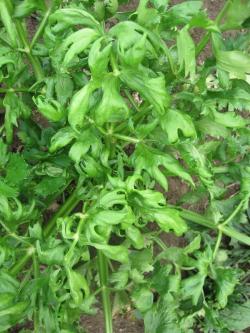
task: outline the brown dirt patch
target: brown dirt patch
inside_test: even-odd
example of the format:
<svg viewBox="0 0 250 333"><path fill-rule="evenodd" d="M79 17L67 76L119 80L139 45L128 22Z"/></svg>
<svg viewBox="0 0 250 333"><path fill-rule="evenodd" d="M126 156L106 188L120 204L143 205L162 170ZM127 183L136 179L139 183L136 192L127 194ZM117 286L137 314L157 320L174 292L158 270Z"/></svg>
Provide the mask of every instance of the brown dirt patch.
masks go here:
<svg viewBox="0 0 250 333"><path fill-rule="evenodd" d="M142 333L144 332L143 323L140 321L136 320L132 314L130 313L125 314L127 315L121 316L115 316L114 321L113 319L114 327L114 333ZM86 333L104 333L103 321L104 323L103 314L100 310L94 317L92 316L83 316L81 322L81 323L86 330Z"/></svg>

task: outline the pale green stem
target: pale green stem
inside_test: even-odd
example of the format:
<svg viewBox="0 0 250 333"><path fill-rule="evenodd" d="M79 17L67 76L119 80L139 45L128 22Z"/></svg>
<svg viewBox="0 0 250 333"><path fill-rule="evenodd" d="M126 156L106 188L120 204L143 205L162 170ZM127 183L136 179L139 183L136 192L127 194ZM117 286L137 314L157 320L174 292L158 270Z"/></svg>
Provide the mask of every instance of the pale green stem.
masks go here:
<svg viewBox="0 0 250 333"><path fill-rule="evenodd" d="M118 139L132 143L136 144L140 142L142 141L136 138L127 136L114 133L113 132L112 136Z"/></svg>
<svg viewBox="0 0 250 333"><path fill-rule="evenodd" d="M212 222L208 219L204 217L199 214L180 208L180 216L190 221L198 224L205 227L215 230L221 230L223 234L224 234L239 241L240 242L250 246L250 237L234 229L222 224L221 225L217 225Z"/></svg>
<svg viewBox="0 0 250 333"><path fill-rule="evenodd" d="M237 207L235 209L227 219L222 223L219 225L223 226L227 225L240 211L241 210L243 205L244 205L245 200L243 200L245 199L241 200Z"/></svg>
<svg viewBox="0 0 250 333"><path fill-rule="evenodd" d="M218 235L214 251L213 256L214 260L215 259L219 248L222 240L223 230L225 231L226 230L222 228L227 225L240 211L244 203L244 200L242 200L237 206L227 219L223 222L219 224L218 229Z"/></svg>
<svg viewBox="0 0 250 333"><path fill-rule="evenodd" d="M219 230L217 239L215 247L213 253L213 259L215 259L217 255L217 253L219 249L221 242L222 238L222 234L223 235L221 230Z"/></svg>
<svg viewBox="0 0 250 333"><path fill-rule="evenodd" d="M37 57L36 57L32 54L30 46L24 29L20 21L16 20L16 27L19 37L22 42L23 45L26 50L26 54L33 68L35 76L38 81L42 80L44 78L44 74L40 63Z"/></svg>
<svg viewBox="0 0 250 333"><path fill-rule="evenodd" d="M30 90L29 88L0 88L0 93L7 93L11 92L16 93L22 92L26 93L24 92L30 93L34 92L34 90Z"/></svg>
<svg viewBox="0 0 250 333"><path fill-rule="evenodd" d="M112 312L110 296L110 291L108 287L109 272L108 267L108 263L107 259L103 253L99 250L97 256L98 263L98 267L101 289L103 308L105 324L105 333L113 333L112 316Z"/></svg>
<svg viewBox="0 0 250 333"><path fill-rule="evenodd" d="M39 291L38 289L36 296L34 312L34 333L40 333L40 329L39 328L40 324L39 320L39 316L38 301L39 297L38 296ZM38 261L36 255L37 254L33 254L33 260L34 278L36 280L38 280L40 273L40 271Z"/></svg>
<svg viewBox="0 0 250 333"><path fill-rule="evenodd" d="M201 40L198 44L196 48L196 56L198 57L207 44L210 38L211 34L211 32L206 32L202 39ZM215 20L215 21L218 25L221 21L230 4L231 4L231 0L228 0L225 4Z"/></svg>
<svg viewBox="0 0 250 333"><path fill-rule="evenodd" d="M52 11L52 5L51 5L46 12L36 32L31 42L30 46L30 50L32 50L37 41L40 37L43 32L48 21L48 19Z"/></svg>

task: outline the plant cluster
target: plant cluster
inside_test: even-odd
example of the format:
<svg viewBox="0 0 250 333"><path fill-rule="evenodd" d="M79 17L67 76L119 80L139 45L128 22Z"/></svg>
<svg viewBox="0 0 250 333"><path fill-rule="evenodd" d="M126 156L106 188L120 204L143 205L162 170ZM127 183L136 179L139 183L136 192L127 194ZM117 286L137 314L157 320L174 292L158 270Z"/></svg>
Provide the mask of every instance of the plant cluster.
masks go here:
<svg viewBox="0 0 250 333"><path fill-rule="evenodd" d="M218 332L233 332L250 327L249 251L250 231L247 211L250 192L249 144L250 74L250 2L246 0L228 0L214 21L209 18L202 1L184 1L174 6L167 0L141 0L133 12L121 11L119 6L127 1L109 0L68 0L0 0L0 223L0 332L5 332L19 324L33 321L32 332L63 333L84 332L79 321L82 314L95 314L101 297L106 333L112 333L112 313L122 312L132 306L138 318L143 319L146 333ZM169 177L188 189L174 204L169 202ZM182 240L182 246L171 246L162 240L167 232ZM192 35L195 29L203 30L203 37L196 43ZM211 46L211 54L202 60L201 55L208 42ZM26 25L35 22L35 32L31 34ZM200 215L193 209L198 206L202 207ZM233 30L233 34L224 33Z"/></svg>

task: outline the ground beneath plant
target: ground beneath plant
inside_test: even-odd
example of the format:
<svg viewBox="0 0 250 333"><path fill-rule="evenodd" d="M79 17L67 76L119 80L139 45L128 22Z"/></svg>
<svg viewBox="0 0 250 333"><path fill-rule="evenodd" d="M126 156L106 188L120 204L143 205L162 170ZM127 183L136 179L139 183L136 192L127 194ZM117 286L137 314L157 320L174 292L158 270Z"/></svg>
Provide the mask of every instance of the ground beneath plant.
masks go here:
<svg viewBox="0 0 250 333"><path fill-rule="evenodd" d="M125 315L121 316L122 315L113 317L114 327L114 333L144 333L143 322L136 319L133 314L129 312ZM103 314L100 310L95 316L84 316L81 321L82 325L86 329L86 333L104 333L103 318Z"/></svg>

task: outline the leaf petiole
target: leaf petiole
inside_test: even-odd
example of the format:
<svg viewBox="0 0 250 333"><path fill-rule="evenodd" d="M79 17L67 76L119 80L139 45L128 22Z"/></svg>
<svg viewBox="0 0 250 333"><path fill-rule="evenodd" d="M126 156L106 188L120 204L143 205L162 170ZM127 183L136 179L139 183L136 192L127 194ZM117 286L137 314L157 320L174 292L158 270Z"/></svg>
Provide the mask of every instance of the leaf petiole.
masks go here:
<svg viewBox="0 0 250 333"><path fill-rule="evenodd" d="M110 297L110 291L108 287L109 272L108 265L108 261L107 259L101 251L102 250L98 250L97 258L98 262L98 268L100 281L102 297L103 308L104 312L105 326L105 333L112 333L113 331L112 318L112 311Z"/></svg>

